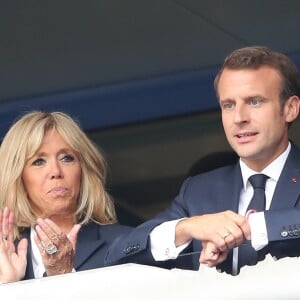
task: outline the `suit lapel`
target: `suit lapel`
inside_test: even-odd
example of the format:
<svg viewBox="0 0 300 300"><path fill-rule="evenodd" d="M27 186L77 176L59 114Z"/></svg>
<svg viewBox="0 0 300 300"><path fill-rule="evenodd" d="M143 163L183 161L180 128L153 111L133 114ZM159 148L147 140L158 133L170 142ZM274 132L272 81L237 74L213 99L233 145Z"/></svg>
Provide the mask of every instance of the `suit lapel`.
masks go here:
<svg viewBox="0 0 300 300"><path fill-rule="evenodd" d="M300 187L299 189L300 181L300 151L293 144L291 150L284 167L278 181L274 194L270 208L271 210L280 209L291 208L295 206L299 196Z"/></svg>
<svg viewBox="0 0 300 300"><path fill-rule="evenodd" d="M222 186L220 186L216 189L218 201L217 206L218 204L218 210L221 211L231 210L237 212L238 212L239 200L242 187L242 178L239 163L238 163L228 169L228 173L224 174L224 178L221 182Z"/></svg>
<svg viewBox="0 0 300 300"><path fill-rule="evenodd" d="M104 244L104 240L100 240L100 236L99 227L94 223L90 223L86 225L83 225L78 235L76 250L76 253L74 266L76 270L80 270L81 265L99 248Z"/></svg>

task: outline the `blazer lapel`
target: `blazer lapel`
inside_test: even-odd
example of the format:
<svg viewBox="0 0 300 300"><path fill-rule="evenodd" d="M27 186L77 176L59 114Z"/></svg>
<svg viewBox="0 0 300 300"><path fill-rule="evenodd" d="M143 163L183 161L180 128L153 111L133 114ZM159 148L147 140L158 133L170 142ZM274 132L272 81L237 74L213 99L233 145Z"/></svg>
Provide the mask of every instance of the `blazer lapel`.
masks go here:
<svg viewBox="0 0 300 300"><path fill-rule="evenodd" d="M80 266L98 249L104 244L104 240L100 240L100 234L98 226L94 223L90 223L86 225L83 225L78 235L77 243L76 248L76 253L74 266L76 270L80 269Z"/></svg>
<svg viewBox="0 0 300 300"><path fill-rule="evenodd" d="M231 210L237 212L238 210L240 194L242 187L242 177L239 163L235 164L235 165L228 169L228 173L224 175L224 180L221 181L222 186L220 186L216 189L218 200L218 210L221 211Z"/></svg>
<svg viewBox="0 0 300 300"><path fill-rule="evenodd" d="M299 196L300 186L300 151L293 144L291 150L284 167L278 181L274 194L270 208L270 210L280 209L291 208L295 206Z"/></svg>

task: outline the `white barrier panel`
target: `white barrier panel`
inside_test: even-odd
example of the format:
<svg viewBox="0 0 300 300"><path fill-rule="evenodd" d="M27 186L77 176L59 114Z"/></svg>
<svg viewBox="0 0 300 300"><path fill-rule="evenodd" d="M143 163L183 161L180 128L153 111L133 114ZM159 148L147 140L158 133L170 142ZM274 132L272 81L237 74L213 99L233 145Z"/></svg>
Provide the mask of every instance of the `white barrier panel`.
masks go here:
<svg viewBox="0 0 300 300"><path fill-rule="evenodd" d="M218 273L215 269L203 268L199 271L190 271L175 269L169 270L134 264L128 264L50 277L0 285L0 298L11 300L58 300L62 299L66 300L114 299L146 300L165 299L178 299L182 300L203 299L229 299L244 300L248 299L277 300L300 300L300 286L299 279L300 261L296 258L288 258L277 261L273 261L272 257L267 257L267 259L255 266L243 268L239 276L234 277L223 273Z"/></svg>

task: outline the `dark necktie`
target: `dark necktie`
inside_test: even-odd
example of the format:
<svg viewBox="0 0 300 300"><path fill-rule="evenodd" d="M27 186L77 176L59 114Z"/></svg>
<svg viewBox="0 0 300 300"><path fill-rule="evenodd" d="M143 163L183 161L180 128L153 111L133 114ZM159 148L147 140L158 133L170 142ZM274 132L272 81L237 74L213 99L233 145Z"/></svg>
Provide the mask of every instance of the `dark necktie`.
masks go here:
<svg viewBox="0 0 300 300"><path fill-rule="evenodd" d="M251 209L253 209L257 211L261 211L265 210L266 203L265 194L265 187L266 181L269 177L263 174L254 174L256 175L252 175L249 179L249 181L252 186L254 190L253 196L248 207L247 211Z"/></svg>
<svg viewBox="0 0 300 300"><path fill-rule="evenodd" d="M247 211L251 209L258 211L262 211L265 210L266 201L265 196L265 187L266 181L269 177L263 174L254 174L249 179L250 184L253 186L254 191L253 196L248 207ZM238 256L238 269L245 265L255 265L258 260L258 252L254 250L251 246L251 241L245 241L244 244L239 247Z"/></svg>

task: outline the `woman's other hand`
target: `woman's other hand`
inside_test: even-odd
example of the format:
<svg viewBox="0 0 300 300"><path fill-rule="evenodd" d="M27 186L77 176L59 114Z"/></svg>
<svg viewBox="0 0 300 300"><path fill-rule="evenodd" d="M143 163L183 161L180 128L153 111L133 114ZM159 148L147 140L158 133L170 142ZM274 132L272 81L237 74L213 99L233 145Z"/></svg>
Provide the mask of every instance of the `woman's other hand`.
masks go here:
<svg viewBox="0 0 300 300"><path fill-rule="evenodd" d="M64 233L61 230L56 224L49 219L43 219L39 218L35 227L36 233L35 237L35 241L41 253L43 261L47 275L55 275L69 273L73 270L76 247L77 236L81 226L79 224L75 224L72 228L69 234L69 237Z"/></svg>

